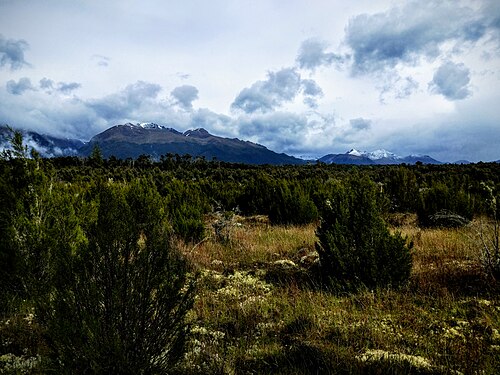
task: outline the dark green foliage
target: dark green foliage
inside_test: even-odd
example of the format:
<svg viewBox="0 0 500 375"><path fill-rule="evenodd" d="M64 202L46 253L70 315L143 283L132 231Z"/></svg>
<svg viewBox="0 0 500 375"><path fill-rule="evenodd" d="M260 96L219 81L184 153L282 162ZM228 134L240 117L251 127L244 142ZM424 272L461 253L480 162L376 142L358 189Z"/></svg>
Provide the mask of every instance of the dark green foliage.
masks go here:
<svg viewBox="0 0 500 375"><path fill-rule="evenodd" d="M167 182L162 188L163 190L162 194L166 197L166 205L167 213L169 218L175 235L188 242L195 242L200 241L203 237L205 229L203 219L203 214L207 205L206 201L197 188L189 184L181 182L177 180Z"/></svg>
<svg viewBox="0 0 500 375"><path fill-rule="evenodd" d="M403 237L399 234L391 234L382 218L377 200L378 191L376 186L366 178L350 179L345 185L338 184L337 188L332 194L322 213L321 223L316 232L318 237L317 248L320 258L320 265L324 278L335 287L345 290L352 290L363 286L370 288L390 286L395 287L403 285L409 278L412 263L411 259L410 248Z"/></svg>
<svg viewBox="0 0 500 375"><path fill-rule="evenodd" d="M100 147L98 143L95 143L93 146L92 151L88 159L90 165L94 167L98 167L102 166L104 162L102 152Z"/></svg>
<svg viewBox="0 0 500 375"><path fill-rule="evenodd" d="M419 202L419 189L415 173L410 169L404 166L402 166L390 173L385 188L388 196L391 202L391 211L396 212L415 212Z"/></svg>
<svg viewBox="0 0 500 375"><path fill-rule="evenodd" d="M298 225L310 223L317 219L318 215L317 209L314 203L304 185L293 181L282 179L272 181L266 176L258 176L248 184L242 196L240 207L244 214L267 214L272 224L296 224Z"/></svg>
<svg viewBox="0 0 500 375"><path fill-rule="evenodd" d="M474 209L472 198L470 194L463 189L455 186L449 187L443 183L435 183L432 187L423 191L420 206L417 211L419 225L425 227L439 226L446 227L458 227L463 225L472 220Z"/></svg>
<svg viewBox="0 0 500 375"><path fill-rule="evenodd" d="M192 303L192 287L187 287L186 266L172 245L163 202L156 189L145 181L140 181L127 188L106 184L99 187L97 219L86 230L87 242L81 244L74 255L60 255L58 267L59 272L54 282L54 288L49 298L37 302L37 313L42 324L46 326L55 365L64 373L133 374L166 372L182 355L186 330L184 318Z"/></svg>
<svg viewBox="0 0 500 375"><path fill-rule="evenodd" d="M49 201L48 178L41 168L41 161L27 158L28 151L27 147L23 146L21 133L14 132L11 141L13 149L2 152L0 160L0 286L0 314L9 307L10 301L27 298L34 290L44 288L46 280L44 270L45 255L47 247L42 244L46 238L44 230L50 207Z"/></svg>
<svg viewBox="0 0 500 375"><path fill-rule="evenodd" d="M316 206L309 196L300 185L289 184L285 181L280 181L282 182L276 185L273 190L273 198L270 205L269 212L269 218L272 224L294 224L298 225L311 223L318 218L318 212Z"/></svg>

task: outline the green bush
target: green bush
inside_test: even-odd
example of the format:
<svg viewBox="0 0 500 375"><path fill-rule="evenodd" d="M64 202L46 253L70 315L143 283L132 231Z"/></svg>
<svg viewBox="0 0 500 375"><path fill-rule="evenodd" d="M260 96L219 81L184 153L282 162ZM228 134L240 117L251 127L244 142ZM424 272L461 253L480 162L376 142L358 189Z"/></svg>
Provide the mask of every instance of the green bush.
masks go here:
<svg viewBox="0 0 500 375"><path fill-rule="evenodd" d="M420 205L417 211L419 225L423 227L459 227L468 223L473 217L474 208L473 207L473 202L470 196L467 192L460 188L455 187L451 188L443 183L436 183L430 188L423 191Z"/></svg>
<svg viewBox="0 0 500 375"><path fill-rule="evenodd" d="M276 185L274 189L274 196L269 209L269 218L272 224L285 224L300 225L310 223L317 219L318 215L317 209L313 201L300 185L296 184L290 184L284 181Z"/></svg>
<svg viewBox="0 0 500 375"><path fill-rule="evenodd" d="M324 208L322 214L321 223L316 232L318 239L316 246L320 257L320 268L325 281L335 287L342 290L353 290L363 286L370 288L391 286L398 287L405 283L409 278L412 262L410 250L411 246L400 234L391 234L381 216L377 185L365 178L348 180L345 185L338 184Z"/></svg>
<svg viewBox="0 0 500 375"><path fill-rule="evenodd" d="M126 374L165 373L183 354L187 327L185 323L185 315L192 305L193 289L188 286L186 265L171 243L165 205L155 188L146 181L138 181L127 187L111 184L103 184L99 189L96 221L85 226L86 241L72 254L65 252L58 254L57 272L52 293L44 300L37 301L36 311L38 320L47 328L48 343L52 351L53 365L63 373Z"/></svg>
<svg viewBox="0 0 500 375"><path fill-rule="evenodd" d="M165 198L167 214L175 235L187 242L198 242L204 237L205 229L203 218L203 214L207 209L208 204L198 187L190 183L185 183L178 180L171 180L161 186L162 194Z"/></svg>

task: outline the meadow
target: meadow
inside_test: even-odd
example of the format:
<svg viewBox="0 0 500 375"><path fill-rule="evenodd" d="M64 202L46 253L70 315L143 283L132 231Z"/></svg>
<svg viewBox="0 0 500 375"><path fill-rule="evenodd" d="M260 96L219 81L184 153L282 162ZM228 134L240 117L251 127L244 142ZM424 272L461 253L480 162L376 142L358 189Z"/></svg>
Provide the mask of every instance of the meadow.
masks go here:
<svg viewBox="0 0 500 375"><path fill-rule="evenodd" d="M95 157L47 159L28 156L20 138L17 149L0 157L0 372L8 374L88 373L93 374L484 374L500 374L500 285L499 217L500 165L494 164L428 166L424 165L361 167L314 164L305 166L246 166L184 158L165 158L158 163L143 157L140 163Z"/></svg>
<svg viewBox="0 0 500 375"><path fill-rule="evenodd" d="M339 295L314 284L314 269L317 259L315 252L315 225L299 226L270 226L263 218L233 218L230 237L224 245L212 239L193 247L184 247L184 252L191 261L193 269L200 273L200 283L193 310L189 314L194 334L183 366L185 373L286 374L347 373L404 374L470 374L474 373L495 374L500 371L500 298L494 283L485 276L481 265L482 243L479 234L486 224L478 219L465 227L457 229L421 229L416 226L414 215L405 215L401 225L390 229L401 232L412 240L414 264L408 286L400 290L364 290L355 294Z"/></svg>

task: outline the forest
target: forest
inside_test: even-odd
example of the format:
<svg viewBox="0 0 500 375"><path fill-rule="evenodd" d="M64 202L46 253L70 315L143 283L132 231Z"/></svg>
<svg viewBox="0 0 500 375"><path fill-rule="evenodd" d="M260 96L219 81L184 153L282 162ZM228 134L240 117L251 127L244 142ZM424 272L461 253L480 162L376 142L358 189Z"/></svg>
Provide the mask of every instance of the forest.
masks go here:
<svg viewBox="0 0 500 375"><path fill-rule="evenodd" d="M360 166L314 163L298 166L243 165L170 154L155 162L145 154L134 160L104 159L97 146L89 157L40 158L35 150L27 150L20 133L13 133L11 149L3 151L0 158L0 372L10 374L211 374L354 374L500 374L500 236L499 229L500 163L482 163L462 165L386 165Z"/></svg>

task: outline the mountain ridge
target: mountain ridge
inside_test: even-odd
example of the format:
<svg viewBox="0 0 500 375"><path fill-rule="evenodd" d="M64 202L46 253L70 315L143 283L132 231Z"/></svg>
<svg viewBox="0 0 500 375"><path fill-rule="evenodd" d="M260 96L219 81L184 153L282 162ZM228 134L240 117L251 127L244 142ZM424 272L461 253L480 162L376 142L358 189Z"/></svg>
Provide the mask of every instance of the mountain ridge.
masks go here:
<svg viewBox="0 0 500 375"><path fill-rule="evenodd" d="M129 157L136 158L144 153L156 159L165 154L176 154L183 155L188 154L194 157L203 157L209 160L214 159L227 162L254 164L304 164L306 161L281 153L277 153L261 145L235 138L226 138L213 135L203 128L188 130L182 133L174 129L151 123L136 124L129 123L121 125L116 125L96 135L78 151L85 156L89 156L95 145L99 146L104 157L113 156L124 159Z"/></svg>
<svg viewBox="0 0 500 375"><path fill-rule="evenodd" d="M307 160L282 153L277 153L259 144L234 138L219 137L210 133L204 128L191 129L181 132L175 129L154 123L130 123L114 125L95 135L87 142L75 139L65 139L26 130L21 130L27 145L36 149L42 157L77 156L89 156L93 148L98 145L104 157L108 158L112 156L123 159L132 158L145 154L156 160L167 154L191 155L193 157L202 157L208 160L216 159L221 161L250 164L302 164L318 162L329 164L367 165L412 164L419 162L425 164L444 164L428 155L409 155L403 157L384 149L379 149L369 152L352 149L342 154L327 154L318 159ZM11 129L5 125L0 125L0 150L9 147L8 137ZM465 164L470 162L466 160L460 160L451 164Z"/></svg>
<svg viewBox="0 0 500 375"><path fill-rule="evenodd" d="M352 149L344 154L328 154L318 159L318 161L328 164L342 164L365 165L385 165L400 164L404 163L409 164L414 164L418 162L425 164L443 164L443 163L427 155L410 155L402 157L384 149L379 149L371 152L363 151L359 151L355 149Z"/></svg>

